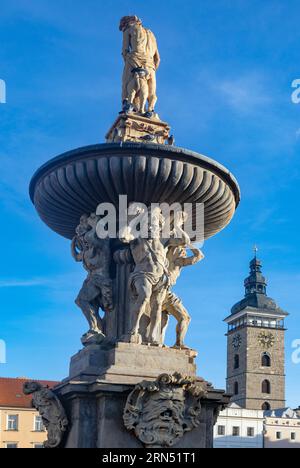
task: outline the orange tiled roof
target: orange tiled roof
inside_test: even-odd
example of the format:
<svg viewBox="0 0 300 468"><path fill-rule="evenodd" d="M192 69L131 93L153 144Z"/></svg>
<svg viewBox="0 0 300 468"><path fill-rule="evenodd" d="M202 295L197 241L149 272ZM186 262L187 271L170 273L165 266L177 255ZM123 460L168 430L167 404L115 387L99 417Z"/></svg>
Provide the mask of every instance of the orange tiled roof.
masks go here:
<svg viewBox="0 0 300 468"><path fill-rule="evenodd" d="M28 408L32 408L31 402L32 400L32 395L27 395L27 396L23 394L23 384L31 379L25 378L0 378L0 407ZM58 382L52 381L43 381L38 381L43 385L52 388L59 383Z"/></svg>

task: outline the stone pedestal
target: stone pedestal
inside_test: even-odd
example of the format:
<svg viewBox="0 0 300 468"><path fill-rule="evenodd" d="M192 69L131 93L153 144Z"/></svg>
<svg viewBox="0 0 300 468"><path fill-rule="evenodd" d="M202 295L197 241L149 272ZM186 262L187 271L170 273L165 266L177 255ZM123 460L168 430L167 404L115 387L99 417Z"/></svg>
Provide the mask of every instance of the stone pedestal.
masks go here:
<svg viewBox="0 0 300 468"><path fill-rule="evenodd" d="M145 448L136 435L125 428L123 417L124 410L128 396L133 389L135 385L113 384L103 380L87 381L77 381L69 380L56 389L56 393L63 404L69 420L69 430L65 438L63 448L100 448L107 449L122 448L126 449ZM213 429L219 411L228 404L229 398L221 391L210 388L207 397L201 401L202 408L199 424L194 430L185 434L173 448L213 448Z"/></svg>
<svg viewBox="0 0 300 468"><path fill-rule="evenodd" d="M108 382L123 384L136 384L143 380L147 380L156 379L160 374L167 373L172 374L176 372L180 373L184 375L196 376L196 369L195 360L197 353L192 350L181 350L139 345L120 342L111 348L106 349L98 345L92 345L85 348L71 359L69 379L73 380L88 381L95 380L95 378Z"/></svg>
<svg viewBox="0 0 300 468"><path fill-rule="evenodd" d="M197 353L192 350L181 350L146 346L124 343L118 343L109 349L96 345L87 346L71 359L70 370L70 376L55 389L55 393L61 402L66 412L69 423L67 432L62 443L63 448L141 448L145 447L135 432L125 427L124 418L125 409L128 408L129 395L141 386L142 389L147 388L147 384L155 385L160 375L175 375L177 380L186 375L193 383L193 390L197 385L205 387L205 395L201 400L201 405L196 399L197 423L190 432L186 432L172 447L177 448L211 448L213 444L213 428L219 411L227 405L229 398L223 391L213 389L213 387L202 379L196 377L196 369L195 360ZM173 411L180 394L181 389L179 384L176 391L175 387L170 392L171 402L168 411ZM155 409L164 412L169 404L163 390L161 400ZM129 407L135 399L134 395L130 400ZM187 406L187 412L193 414L189 406ZM168 383L164 389L170 388Z"/></svg>
<svg viewBox="0 0 300 468"><path fill-rule="evenodd" d="M170 127L167 123L163 122L157 118L152 118L150 119L137 114L128 114L124 113L118 117L109 131L106 136L106 141L109 143L114 143L131 141L132 142L150 142L164 145L164 144L169 142L170 134Z"/></svg>

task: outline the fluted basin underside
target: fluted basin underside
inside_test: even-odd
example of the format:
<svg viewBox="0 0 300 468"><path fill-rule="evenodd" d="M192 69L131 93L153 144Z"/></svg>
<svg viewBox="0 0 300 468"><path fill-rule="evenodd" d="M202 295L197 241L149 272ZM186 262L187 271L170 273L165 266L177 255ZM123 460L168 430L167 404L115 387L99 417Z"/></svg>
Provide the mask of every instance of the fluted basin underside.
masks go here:
<svg viewBox="0 0 300 468"><path fill-rule="evenodd" d="M232 218L240 200L240 191L236 180L228 170L213 160L192 151L171 146L133 143L90 145L89 146L74 150L57 157L47 163L36 172L30 184L30 196L41 218L52 230L69 239L73 237L82 214L95 212L98 205L103 202L110 202L118 206L119 195L127 195L129 201L143 202L147 205L154 203L204 203L205 217L205 239L209 238L224 228Z"/></svg>

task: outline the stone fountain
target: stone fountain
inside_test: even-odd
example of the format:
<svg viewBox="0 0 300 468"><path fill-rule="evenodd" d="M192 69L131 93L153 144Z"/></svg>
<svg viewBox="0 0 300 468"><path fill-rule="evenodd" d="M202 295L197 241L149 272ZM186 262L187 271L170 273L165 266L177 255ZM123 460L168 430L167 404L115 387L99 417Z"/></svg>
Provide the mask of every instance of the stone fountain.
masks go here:
<svg viewBox="0 0 300 468"><path fill-rule="evenodd" d="M230 397L196 375L196 351L188 347L185 340L191 317L173 290L182 269L203 260L203 254L197 246L197 234L193 237L186 228L187 219L189 226L197 226L197 206L203 206L202 240L210 238L226 227L231 220L240 201L239 187L233 175L216 161L189 150L176 147L168 124L160 120L156 110L156 73L160 60L156 39L152 32L145 28L136 16L123 17L119 26L123 36L124 69L121 112L106 135L106 143L76 149L52 159L38 170L31 181L30 190L31 199L40 217L52 230L70 240L72 255L87 270L87 277L75 301L86 317L90 329L81 338L83 348L71 360L69 377L51 391L28 384L25 391L33 387L35 406L39 409L48 430L48 446L68 448L133 448L152 447L199 448L212 446L214 425L219 411L228 403ZM170 315L177 320L176 341L173 347L166 346L164 341ZM107 209L115 207L115 233L100 235L107 226ZM181 206L181 210L169 217L169 235L163 235L167 217L161 204ZM150 235L145 239L133 229L133 220L138 214L141 225L150 224ZM123 226L123 214L128 211L129 217ZM193 206L189 214L185 212L185 206Z"/></svg>

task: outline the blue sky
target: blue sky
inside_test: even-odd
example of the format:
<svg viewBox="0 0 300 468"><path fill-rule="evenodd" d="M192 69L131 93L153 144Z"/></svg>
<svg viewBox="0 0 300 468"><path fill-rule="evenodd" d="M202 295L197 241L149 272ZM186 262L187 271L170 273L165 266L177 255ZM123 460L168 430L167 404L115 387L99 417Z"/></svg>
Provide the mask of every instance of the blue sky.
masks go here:
<svg viewBox="0 0 300 468"><path fill-rule="evenodd" d="M7 342L7 364L0 366L0 375L53 379L61 379L67 375L69 358L80 349L80 337L86 330L86 323L73 301L85 275L79 266L74 263L69 253L69 242L49 230L39 219L28 198L28 185L33 172L45 161L69 149L104 141L104 136L120 109L121 57L121 35L118 30L119 18L126 14L136 14L157 34L162 60L158 76L158 113L172 125L177 144L214 158L229 168L239 180L242 192L242 202L231 225L204 245L205 261L183 274L177 288L193 318L188 344L199 351L198 372L217 387L225 388L226 329L222 319L229 314L231 306L243 297L243 280L247 274L254 242L259 245L265 273L269 280L268 292L289 314L286 345L287 357L287 401L290 406L299 406L300 365L291 362L292 341L300 338L299 293L300 270L299 265L300 106L291 102L292 80L299 78L300 6L297 0L282 1L230 0L147 1L105 0L0 0L0 77L7 83L7 103L0 106L0 203L1 231L0 302L1 306L0 337Z"/></svg>

